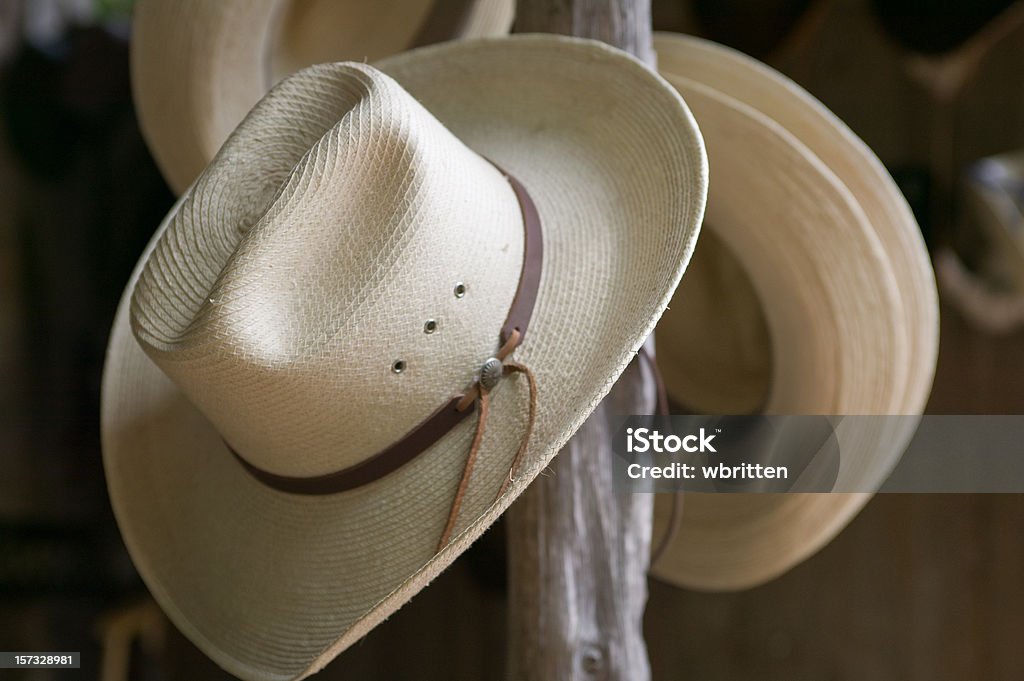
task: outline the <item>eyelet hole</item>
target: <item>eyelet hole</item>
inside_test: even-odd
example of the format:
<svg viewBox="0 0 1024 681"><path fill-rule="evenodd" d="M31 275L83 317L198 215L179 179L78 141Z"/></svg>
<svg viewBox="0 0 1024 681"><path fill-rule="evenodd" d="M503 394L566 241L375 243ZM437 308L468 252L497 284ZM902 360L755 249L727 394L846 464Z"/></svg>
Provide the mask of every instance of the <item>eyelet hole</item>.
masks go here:
<svg viewBox="0 0 1024 681"><path fill-rule="evenodd" d="M459 281L454 288L454 296L457 298L462 298L466 295L467 288L465 284Z"/></svg>
<svg viewBox="0 0 1024 681"><path fill-rule="evenodd" d="M406 362L403 360L395 360L391 367L391 371L395 374L399 374L403 373L406 369Z"/></svg>
<svg viewBox="0 0 1024 681"><path fill-rule="evenodd" d="M436 320L432 319L428 319L424 325L424 333L429 334L433 334L438 328L438 324Z"/></svg>

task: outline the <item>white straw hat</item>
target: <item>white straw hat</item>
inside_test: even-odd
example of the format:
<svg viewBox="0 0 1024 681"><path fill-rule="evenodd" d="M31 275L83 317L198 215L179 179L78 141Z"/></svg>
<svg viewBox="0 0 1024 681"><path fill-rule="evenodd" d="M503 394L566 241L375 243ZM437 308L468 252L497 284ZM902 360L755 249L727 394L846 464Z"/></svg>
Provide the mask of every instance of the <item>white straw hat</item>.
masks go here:
<svg viewBox="0 0 1024 681"><path fill-rule="evenodd" d="M691 266L657 329L658 359L669 395L681 405L712 413L745 413L758 408L774 414L921 414L930 390L938 344L938 311L934 280L924 243L908 206L877 158L840 120L794 83L764 65L733 50L695 38L659 33L654 40L661 73L686 97L703 129L712 173L706 227ZM651 569L654 574L675 584L706 589L732 589L756 585L777 576L824 545L861 509L869 494L687 495L680 526ZM896 432L858 433L859 445L844 448L845 483L865 490L880 482L898 459L911 433L902 427ZM713 324L720 337L690 332L702 328L705 317L723 312L716 300L743 301L743 291L721 291L722 280L708 283L715 272L740 268L750 280L757 299L735 318L735 328ZM692 377L703 366L741 365L742 370L721 373L709 404L700 390L715 376ZM672 498L661 496L657 501L655 536L667 531L672 515ZM763 310L769 338L760 332L759 310ZM734 253L739 265L724 261L722 251ZM759 353L771 361L761 370Z"/></svg>
<svg viewBox="0 0 1024 681"><path fill-rule="evenodd" d="M413 596L485 530L564 445L631 360L667 304L695 244L706 196L707 165L698 128L677 91L635 59L599 43L552 36L519 37L451 43L408 52L373 67L354 63L315 66L283 80L254 108L161 225L135 270L116 316L105 370L102 408L104 459L113 507L129 552L155 598L182 631L225 669L246 679L293 679L316 671ZM489 392L479 388L512 371Z"/></svg>
<svg viewBox="0 0 1024 681"><path fill-rule="evenodd" d="M395 0L369 2L361 0L142 0L134 7L131 64L133 92L141 129L165 178L178 195L200 174L237 124L273 83L290 73L313 64L340 61L372 61L422 45L449 39L489 37L508 34L514 18L514 0ZM453 30L446 26L462 13Z"/></svg>

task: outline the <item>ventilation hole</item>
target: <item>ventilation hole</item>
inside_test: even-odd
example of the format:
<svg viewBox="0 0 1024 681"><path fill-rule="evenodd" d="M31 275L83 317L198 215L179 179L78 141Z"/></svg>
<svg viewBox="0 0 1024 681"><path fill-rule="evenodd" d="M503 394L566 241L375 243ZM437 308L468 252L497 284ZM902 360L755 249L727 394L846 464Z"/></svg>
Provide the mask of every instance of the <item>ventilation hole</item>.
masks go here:
<svg viewBox="0 0 1024 681"><path fill-rule="evenodd" d="M403 360L396 360L392 365L391 369L394 374L400 374L404 372L406 368L406 362Z"/></svg>
<svg viewBox="0 0 1024 681"><path fill-rule="evenodd" d="M467 289L466 285L462 282L458 282L454 288L454 294L456 298L461 298L465 296Z"/></svg>
<svg viewBox="0 0 1024 681"><path fill-rule="evenodd" d="M427 334L433 334L437 330L438 326L437 320L430 319L425 322L424 327L424 332Z"/></svg>

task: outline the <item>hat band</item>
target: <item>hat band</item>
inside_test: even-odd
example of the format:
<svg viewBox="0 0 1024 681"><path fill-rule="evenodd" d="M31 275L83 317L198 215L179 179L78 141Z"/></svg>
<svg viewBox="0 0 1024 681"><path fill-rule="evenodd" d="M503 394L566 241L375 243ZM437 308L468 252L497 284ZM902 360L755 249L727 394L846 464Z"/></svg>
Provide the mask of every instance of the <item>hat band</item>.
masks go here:
<svg viewBox="0 0 1024 681"><path fill-rule="evenodd" d="M428 449L476 409L476 396L481 393L479 376L466 392L454 397L396 442L365 460L342 470L317 476L305 477L286 476L270 472L256 466L247 460L225 441L230 452L253 477L269 487L284 492L307 495L326 495L354 489L375 481L395 471ZM505 177L516 195L522 213L524 230L524 245L523 262L517 289L500 332L498 347L501 361L521 344L526 334L538 293L543 261L543 238L541 222L536 206L524 186L516 179L494 164Z"/></svg>

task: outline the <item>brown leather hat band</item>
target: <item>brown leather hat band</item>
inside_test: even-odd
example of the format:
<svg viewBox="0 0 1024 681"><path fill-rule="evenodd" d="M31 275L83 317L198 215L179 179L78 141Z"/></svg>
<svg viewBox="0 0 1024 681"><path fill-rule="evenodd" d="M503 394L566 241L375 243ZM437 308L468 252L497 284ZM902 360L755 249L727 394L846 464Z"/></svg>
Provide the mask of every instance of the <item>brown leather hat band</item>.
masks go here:
<svg viewBox="0 0 1024 681"><path fill-rule="evenodd" d="M381 478L407 463L434 444L472 412L473 408L459 411L456 407L462 397L455 397L397 442L358 464L336 472L312 477L294 477L275 474L252 465L229 446L232 452L250 474L268 486L281 491L297 494L314 495L331 494L356 488Z"/></svg>
<svg viewBox="0 0 1024 681"><path fill-rule="evenodd" d="M541 221L536 206L523 185L510 175L502 171L515 193L521 209L524 225L524 255L519 284L500 334L499 347L504 345L509 339L513 330L519 330L519 344L525 339L539 289L543 260L543 238Z"/></svg>
<svg viewBox="0 0 1024 681"><path fill-rule="evenodd" d="M350 490L377 480L393 472L427 450L475 410L475 401L464 400L465 393L454 397L394 444L351 467L319 476L305 477L284 476L266 471L249 462L228 444L228 449L249 473L259 481L276 490L295 494L324 495ZM521 345L531 318L539 288L543 259L543 238L541 222L535 205L525 188L519 181L502 171L517 197L523 217L524 233L523 263L516 293L500 332L498 346L508 355L514 348L505 348L511 338L515 346ZM475 383L466 393L475 390Z"/></svg>

